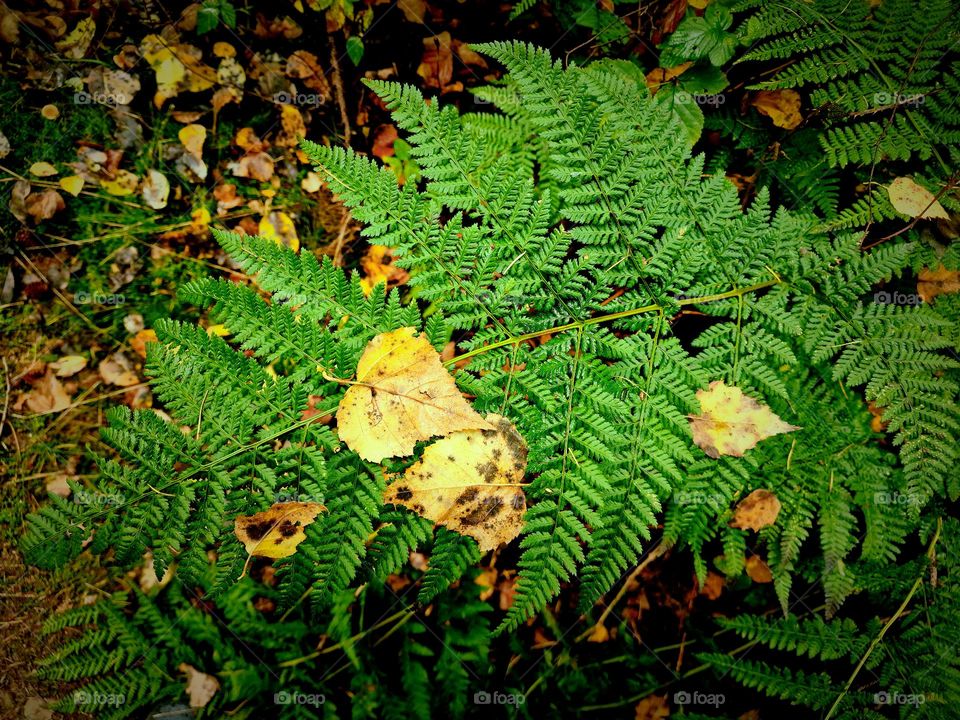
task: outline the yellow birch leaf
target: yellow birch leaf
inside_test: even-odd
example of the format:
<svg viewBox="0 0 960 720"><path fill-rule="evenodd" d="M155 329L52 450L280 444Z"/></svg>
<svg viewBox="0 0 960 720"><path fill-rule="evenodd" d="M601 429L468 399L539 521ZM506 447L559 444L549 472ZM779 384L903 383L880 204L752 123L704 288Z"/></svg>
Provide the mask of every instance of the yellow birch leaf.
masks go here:
<svg viewBox="0 0 960 720"><path fill-rule="evenodd" d="M92 18L88 17L80 20L74 29L63 39L55 43L56 48L67 57L74 59L79 59L83 57L88 49L94 37L96 30L96 25Z"/></svg>
<svg viewBox="0 0 960 720"><path fill-rule="evenodd" d="M272 240L279 245L285 245L295 252L299 250L299 241L293 220L289 215L281 211L272 211L260 219L258 226L258 232L261 237Z"/></svg>
<svg viewBox="0 0 960 720"><path fill-rule="evenodd" d="M112 180L101 180L99 185L111 195L120 196L124 196L132 194L135 192L139 183L139 178L131 172L124 170L118 170L116 177Z"/></svg>
<svg viewBox="0 0 960 720"><path fill-rule="evenodd" d="M420 515L463 535L474 537L483 552L517 538L522 528L527 499L521 486L526 467L528 450L526 443L509 419L491 413L485 420L493 429L477 429L456 431L425 448L422 459L406 470L402 478L392 483L384 493L384 502L405 506Z"/></svg>
<svg viewBox="0 0 960 720"><path fill-rule="evenodd" d="M729 525L734 528L757 531L774 523L778 517L782 504L773 492L763 489L756 489L745 498L739 502L735 509Z"/></svg>
<svg viewBox="0 0 960 720"><path fill-rule="evenodd" d="M57 169L50 163L41 161L32 164L29 170L29 173L37 177L47 177L55 175L58 173Z"/></svg>
<svg viewBox="0 0 960 720"><path fill-rule="evenodd" d="M441 364L439 355L430 343L412 327L404 327L375 337L370 341L360 359L357 370L357 381L346 392L337 409L338 437L367 461L378 462L387 457L407 456L412 453L416 442L460 430L493 429L470 405L460 393L453 378Z"/></svg>
<svg viewBox="0 0 960 720"><path fill-rule="evenodd" d="M292 555L306 536L303 528L312 523L320 512L327 509L319 503L311 502L288 502L273 504L268 510L249 516L238 516L235 520L235 534L250 555L277 559Z"/></svg>
<svg viewBox="0 0 960 720"><path fill-rule="evenodd" d="M202 150L207 134L206 128L198 124L189 124L179 130L178 135L180 141L189 153L199 160L202 156Z"/></svg>
<svg viewBox="0 0 960 720"><path fill-rule="evenodd" d="M59 186L66 192L75 197L79 195L84 185L84 181L82 177L78 175L73 175L59 179Z"/></svg>
<svg viewBox="0 0 960 720"><path fill-rule="evenodd" d="M766 406L745 395L736 387L726 386L723 381L712 381L708 390L698 390L696 394L701 406L701 415L689 418L694 441L710 457L717 458L723 455L742 457L746 451L754 447L761 439L799 429L783 421Z"/></svg>
<svg viewBox="0 0 960 720"><path fill-rule="evenodd" d="M803 119L800 113L801 101L800 95L796 91L788 89L781 90L761 91L754 93L751 103L760 113L769 117L775 126L785 129L794 129L801 123Z"/></svg>
<svg viewBox="0 0 960 720"><path fill-rule="evenodd" d="M888 189L890 201L894 208L899 212L910 217L925 219L949 219L947 212L932 193L909 178L899 177L892 182Z"/></svg>

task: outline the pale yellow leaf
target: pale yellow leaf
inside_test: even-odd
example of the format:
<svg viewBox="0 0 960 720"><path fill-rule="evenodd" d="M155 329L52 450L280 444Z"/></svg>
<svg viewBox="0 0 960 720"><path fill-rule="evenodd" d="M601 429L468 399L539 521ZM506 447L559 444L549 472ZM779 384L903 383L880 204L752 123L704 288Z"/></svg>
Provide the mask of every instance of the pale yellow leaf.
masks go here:
<svg viewBox="0 0 960 720"><path fill-rule="evenodd" d="M178 136L188 153L198 159L201 159L203 145L205 141L207 132L204 126L197 124L189 124L179 130Z"/></svg>
<svg viewBox="0 0 960 720"><path fill-rule="evenodd" d="M58 360L49 364L49 367L55 371L57 377L71 377L86 367L87 363L87 359L83 356L77 355L70 355L62 357Z"/></svg>
<svg viewBox="0 0 960 720"><path fill-rule="evenodd" d="M187 674L186 692L189 698L189 704L191 708L200 708L205 707L220 688L220 684L216 677L200 671L186 663L181 663L177 669Z"/></svg>
<svg viewBox="0 0 960 720"><path fill-rule="evenodd" d="M949 219L947 212L931 192L907 177L899 177L894 180L888 188L890 202L897 211L912 218L931 219Z"/></svg>
<svg viewBox="0 0 960 720"><path fill-rule="evenodd" d="M79 195L84 185L84 181L82 177L78 175L73 175L59 179L59 186L66 192L75 197Z"/></svg>
<svg viewBox="0 0 960 720"><path fill-rule="evenodd" d="M151 208L159 210L166 207L170 190L169 182L164 174L154 169L149 169L145 175L141 189L141 193L145 203Z"/></svg>
<svg viewBox="0 0 960 720"><path fill-rule="evenodd" d="M378 335L370 341L359 361L356 382L345 394L338 407L337 420L339 438L363 458L376 463L387 457L407 456L412 453L416 442L460 430L493 429L468 403L457 388L453 378L441 364L439 355L427 339L410 326Z"/></svg>
<svg viewBox="0 0 960 720"><path fill-rule="evenodd" d="M29 173L37 177L47 177L55 175L59 172L57 170L52 164L43 161L39 162L33 163L29 169Z"/></svg>
<svg viewBox="0 0 960 720"><path fill-rule="evenodd" d="M716 458L725 455L740 457L760 441L771 436L800 429L783 421L766 406L745 395L736 387L726 386L723 381L712 381L708 390L698 390L696 394L701 406L701 415L691 417L690 421L694 442L711 457Z"/></svg>

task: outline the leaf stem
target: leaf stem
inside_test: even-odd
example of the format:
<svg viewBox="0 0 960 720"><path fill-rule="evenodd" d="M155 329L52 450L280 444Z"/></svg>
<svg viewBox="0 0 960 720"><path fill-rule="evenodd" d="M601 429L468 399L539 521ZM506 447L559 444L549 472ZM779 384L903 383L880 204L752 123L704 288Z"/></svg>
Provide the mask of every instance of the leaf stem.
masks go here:
<svg viewBox="0 0 960 720"><path fill-rule="evenodd" d="M647 313L664 311L660 304L654 303L636 308L593 317L527 333L479 347L444 361L444 365L450 365L493 350L512 345L516 345L543 335L560 333L572 330L581 330L588 326L610 322L625 318ZM692 298L685 298L677 302L682 307L733 298L742 298L745 294L779 284L784 281L778 276L774 279L720 293Z"/></svg>

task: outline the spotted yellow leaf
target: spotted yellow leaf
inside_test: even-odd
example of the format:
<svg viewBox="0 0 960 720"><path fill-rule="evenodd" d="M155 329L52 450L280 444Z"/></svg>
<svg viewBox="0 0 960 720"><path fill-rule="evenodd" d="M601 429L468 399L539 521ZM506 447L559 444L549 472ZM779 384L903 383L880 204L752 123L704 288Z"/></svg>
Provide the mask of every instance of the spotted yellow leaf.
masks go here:
<svg viewBox="0 0 960 720"><path fill-rule="evenodd" d="M391 484L385 492L383 501L405 506L422 516L459 533L476 539L482 551L490 550L517 537L522 529L526 500L521 485L526 467L528 450L526 443L509 419L491 413L485 420L494 429L474 429L457 431L428 446L419 461L407 469L402 477Z"/></svg>
<svg viewBox="0 0 960 720"><path fill-rule="evenodd" d="M460 393L452 377L441 364L439 355L427 339L410 326L375 336L366 347L359 361L356 381L345 394L338 407L337 420L339 438L366 460L378 463L385 458L411 455L416 442L462 430L493 429L473 408Z"/></svg>
<svg viewBox="0 0 960 720"><path fill-rule="evenodd" d="M113 180L101 180L99 185L111 195L120 196L124 196L132 194L135 192L139 183L139 178L131 172L124 170L119 170Z"/></svg>
<svg viewBox="0 0 960 720"><path fill-rule="evenodd" d="M273 504L268 510L248 516L238 516L235 520L235 534L250 555L277 559L290 556L295 552L297 547L306 537L304 527L312 523L320 512L326 509L322 504L313 502L288 502Z"/></svg>
<svg viewBox="0 0 960 720"><path fill-rule="evenodd" d="M701 405L701 415L691 417L690 422L694 441L710 457L717 458L723 455L741 457L761 440L776 435L800 429L783 421L766 406L743 394L739 388L725 385L723 381L712 381L708 390L697 390L697 397Z"/></svg>
<svg viewBox="0 0 960 720"><path fill-rule="evenodd" d="M890 184L888 191L891 204L899 212L910 217L925 219L933 218L950 219L946 211L932 193L909 178L899 177Z"/></svg>

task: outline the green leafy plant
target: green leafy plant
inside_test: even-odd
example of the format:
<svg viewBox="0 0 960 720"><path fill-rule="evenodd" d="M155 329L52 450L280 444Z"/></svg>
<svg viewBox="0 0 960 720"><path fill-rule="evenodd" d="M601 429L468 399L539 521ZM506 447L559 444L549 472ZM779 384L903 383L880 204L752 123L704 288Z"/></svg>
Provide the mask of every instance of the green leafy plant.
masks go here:
<svg viewBox="0 0 960 720"><path fill-rule="evenodd" d="M56 498L32 517L23 549L39 565L61 565L89 543L94 552L114 551L117 564L133 566L150 550L157 576L173 566L185 585L205 583L209 597L229 601L249 559L233 532L233 520L291 498L325 504L294 555L276 562L278 607L289 610L308 597L317 613L327 613L365 581L383 579L402 568L413 550L432 548L429 567L418 581L420 602L433 602L479 559L476 543L406 510L383 505L386 475L403 470L406 462L368 463L339 441L331 420L369 340L400 327L420 328L437 350L454 341L456 354L444 362L477 411L509 416L529 445L527 503L514 602L497 624L500 633L516 630L578 578L581 611L587 612L657 540L665 547L691 549L698 579L707 577L710 548L722 544L724 569L734 577L743 570L750 531L729 525L737 502L757 488L771 491L781 504L777 523L761 528L756 545L765 549L779 602L788 611L796 583L818 579L828 617L865 584L872 567L898 559L934 505L960 496L956 463L958 382L956 304L906 306L876 301L875 287L905 274L921 252L907 236L864 250L858 233L828 232L814 213L773 208L763 189L744 211L735 186L692 151L685 128L623 63L605 61L565 68L544 51L518 42L477 46L509 71L505 85L484 92L504 113L463 115L399 84L369 81L405 133L424 183L398 185L395 173L351 151L305 141L302 148L372 241L391 248L411 277L406 289L364 294L358 279L307 252L297 253L266 239L219 232L216 238L252 282L194 281L181 292L229 329L226 339L173 320L156 325L159 342L149 346L148 371L173 423L149 411L114 411L104 435L122 459L104 461L90 487L73 486L76 497L101 499L94 508ZM697 393L718 379L739 388L800 429L765 440L742 456L709 457L692 441L688 419L701 411ZM881 408L886 434L872 430L867 401ZM746 682L803 702L770 682Z"/></svg>

